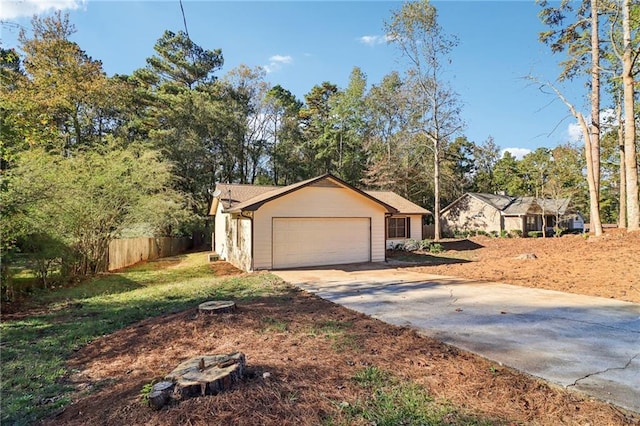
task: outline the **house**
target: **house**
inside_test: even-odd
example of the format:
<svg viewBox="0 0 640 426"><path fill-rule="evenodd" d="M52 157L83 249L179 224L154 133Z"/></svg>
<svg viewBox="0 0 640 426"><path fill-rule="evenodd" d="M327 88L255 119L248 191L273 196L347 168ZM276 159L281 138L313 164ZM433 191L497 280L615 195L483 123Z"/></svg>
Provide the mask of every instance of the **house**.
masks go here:
<svg viewBox="0 0 640 426"><path fill-rule="evenodd" d="M568 198L553 199L532 197L513 197L505 195L480 193L466 193L442 210L441 215L443 231L450 235L460 231L483 231L489 233L495 233L519 231L525 236L531 231L542 231L544 226L547 233L557 226L570 230L583 230L584 220L580 214L573 209Z"/></svg>
<svg viewBox="0 0 640 426"><path fill-rule="evenodd" d="M408 239L421 240L425 238L423 234L423 218L428 215L431 215L431 212L417 205L403 197L391 191L364 191L368 194L396 208L398 212L394 213L387 217L386 224L386 249L392 249L403 243Z"/></svg>
<svg viewBox="0 0 640 426"><path fill-rule="evenodd" d="M221 258L244 270L276 269L364 262L381 262L386 260L386 246L396 241L420 235L423 215L429 212L391 192L363 191L352 186L331 174L327 174L284 187L229 184L217 184L210 213L214 217L213 250Z"/></svg>

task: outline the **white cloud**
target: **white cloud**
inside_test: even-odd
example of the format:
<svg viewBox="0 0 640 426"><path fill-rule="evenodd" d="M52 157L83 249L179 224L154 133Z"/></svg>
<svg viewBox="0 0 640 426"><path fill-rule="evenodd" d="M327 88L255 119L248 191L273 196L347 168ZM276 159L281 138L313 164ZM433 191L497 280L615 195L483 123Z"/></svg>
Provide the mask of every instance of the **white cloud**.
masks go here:
<svg viewBox="0 0 640 426"><path fill-rule="evenodd" d="M0 19L13 19L48 13L57 10L76 10L85 6L87 0L0 0Z"/></svg>
<svg viewBox="0 0 640 426"><path fill-rule="evenodd" d="M379 45L380 44L384 44L392 40L392 37L389 35L364 35L366 36L359 37L358 40L361 43L371 46Z"/></svg>
<svg viewBox="0 0 640 426"><path fill-rule="evenodd" d="M506 148L501 151L501 157L503 157L505 152L509 151L508 152L513 155L516 159L520 160L526 155L532 152L530 149L524 148L510 147L512 148Z"/></svg>
<svg viewBox="0 0 640 426"><path fill-rule="evenodd" d="M288 55L274 55L269 58L269 64L262 66L268 74L269 73L276 71L282 68L282 66L293 63L293 58Z"/></svg>
<svg viewBox="0 0 640 426"><path fill-rule="evenodd" d="M583 135L581 127L577 122L573 122L568 125L567 129L567 133L569 141L573 143L576 142L583 140Z"/></svg>
<svg viewBox="0 0 640 426"><path fill-rule="evenodd" d="M615 109L608 108L610 109L603 109L600 113L601 134L614 130L619 124ZM576 142L580 142L584 140L582 129L577 121L569 124L566 131L569 142L575 143ZM585 117L586 125L590 125L591 119L590 115Z"/></svg>

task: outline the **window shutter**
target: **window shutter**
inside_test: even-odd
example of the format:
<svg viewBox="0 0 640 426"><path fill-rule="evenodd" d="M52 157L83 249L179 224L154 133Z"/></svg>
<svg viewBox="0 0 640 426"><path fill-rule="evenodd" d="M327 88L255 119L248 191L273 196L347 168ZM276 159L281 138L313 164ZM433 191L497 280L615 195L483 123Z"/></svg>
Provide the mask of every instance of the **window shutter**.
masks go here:
<svg viewBox="0 0 640 426"><path fill-rule="evenodd" d="M406 220L406 238L411 238L410 226L411 222L411 218L409 217L407 217Z"/></svg>

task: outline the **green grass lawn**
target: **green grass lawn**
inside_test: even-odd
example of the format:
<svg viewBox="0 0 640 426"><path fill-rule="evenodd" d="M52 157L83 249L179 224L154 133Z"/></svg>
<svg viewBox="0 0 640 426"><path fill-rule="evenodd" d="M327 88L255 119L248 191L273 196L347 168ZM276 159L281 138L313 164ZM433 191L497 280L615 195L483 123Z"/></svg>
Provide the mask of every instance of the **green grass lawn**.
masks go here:
<svg viewBox="0 0 640 426"><path fill-rule="evenodd" d="M71 353L95 339L146 318L177 312L194 307L206 300L226 299L243 300L286 292L286 286L275 276L268 274L258 274L240 277L215 277L207 262L207 256L203 252L180 256L170 261L150 262L119 272L102 275L74 287L34 293L29 305L45 308L42 313L32 315L19 320L3 321L0 325L1 395L1 424L30 424L56 411L69 402L72 389L63 379L70 373L64 363Z"/></svg>

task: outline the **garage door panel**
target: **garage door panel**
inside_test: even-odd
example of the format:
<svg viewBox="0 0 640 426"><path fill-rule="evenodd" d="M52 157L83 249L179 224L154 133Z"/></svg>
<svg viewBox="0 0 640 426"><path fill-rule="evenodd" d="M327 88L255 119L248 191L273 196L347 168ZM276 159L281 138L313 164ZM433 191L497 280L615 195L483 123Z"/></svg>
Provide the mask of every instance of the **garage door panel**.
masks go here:
<svg viewBox="0 0 640 426"><path fill-rule="evenodd" d="M273 268L283 268L366 262L370 260L371 245L370 240L370 218L273 218Z"/></svg>

